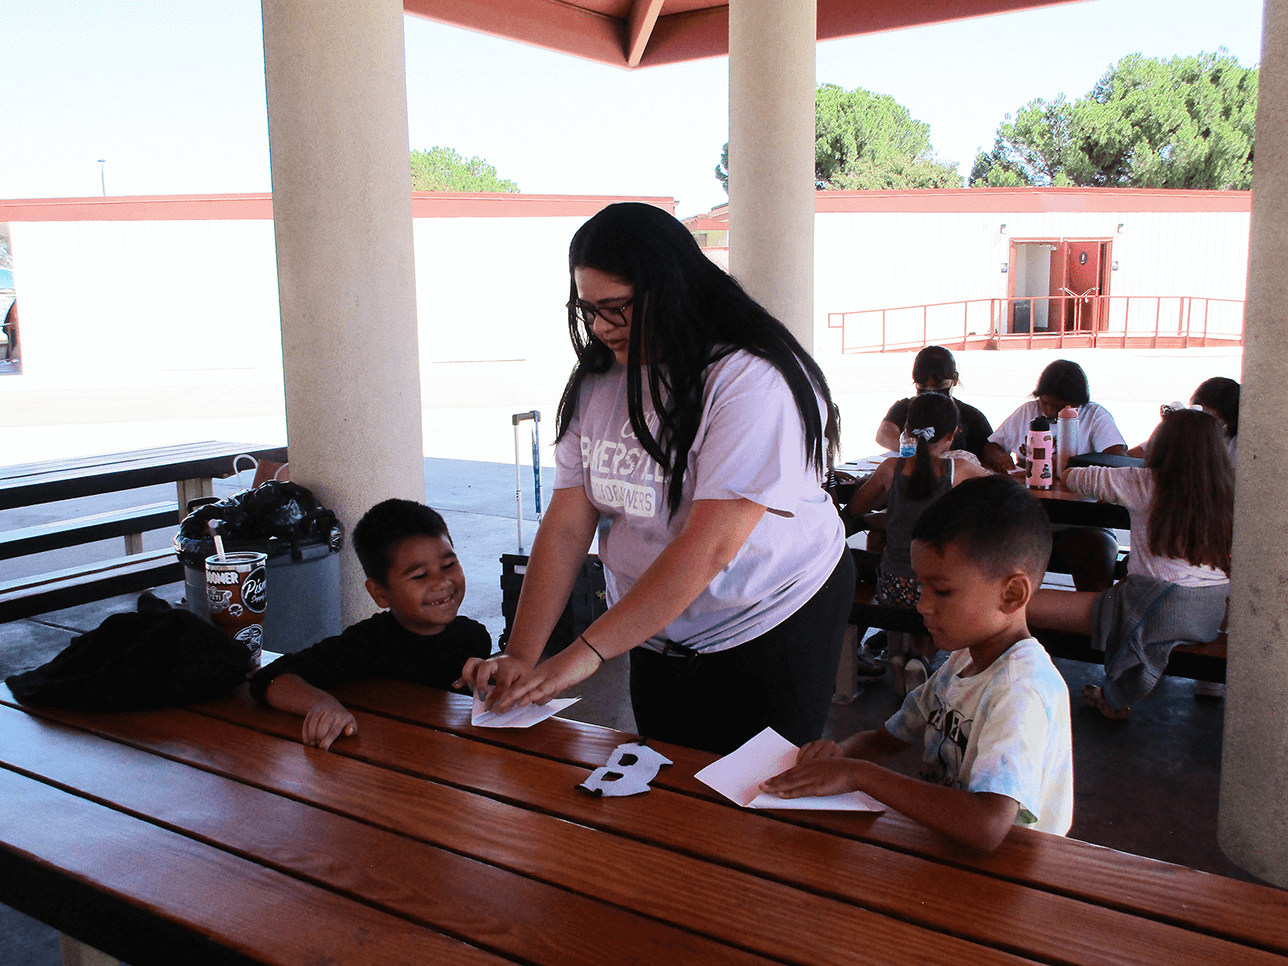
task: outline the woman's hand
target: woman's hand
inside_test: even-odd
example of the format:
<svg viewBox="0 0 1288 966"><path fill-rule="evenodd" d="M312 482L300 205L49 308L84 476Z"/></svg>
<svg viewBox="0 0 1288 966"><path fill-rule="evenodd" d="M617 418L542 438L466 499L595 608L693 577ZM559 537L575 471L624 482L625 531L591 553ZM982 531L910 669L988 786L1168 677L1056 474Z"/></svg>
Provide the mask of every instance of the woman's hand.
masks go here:
<svg viewBox="0 0 1288 966"><path fill-rule="evenodd" d="M541 663L529 673L504 688L499 686L491 696L489 707L500 714L513 708L546 703L570 687L590 677L600 667L601 660L580 638L553 657Z"/></svg>
<svg viewBox="0 0 1288 966"><path fill-rule="evenodd" d="M457 681L453 683L454 688L467 687L487 702L490 709L494 703L496 695L512 687L532 671L532 665L509 654L501 653L485 659L471 658L467 660Z"/></svg>

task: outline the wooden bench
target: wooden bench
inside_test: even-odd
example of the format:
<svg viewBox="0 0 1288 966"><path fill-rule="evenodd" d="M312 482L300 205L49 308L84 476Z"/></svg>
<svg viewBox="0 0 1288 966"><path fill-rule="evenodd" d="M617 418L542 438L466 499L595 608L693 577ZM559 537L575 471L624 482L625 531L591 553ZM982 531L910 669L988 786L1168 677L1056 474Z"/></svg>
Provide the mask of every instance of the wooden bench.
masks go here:
<svg viewBox="0 0 1288 966"><path fill-rule="evenodd" d="M104 455L72 458L0 468L0 509L16 508L168 483L176 485L176 501L147 504L0 532L0 561L122 536L125 555L65 569L0 582L0 623L29 617L70 606L142 590L181 579L184 571L172 548L143 552L143 533L176 525L182 518L190 500L213 495L213 479L232 475L234 458L243 452L274 463L286 462L286 448L211 441Z"/></svg>
<svg viewBox="0 0 1288 966"><path fill-rule="evenodd" d="M850 552L856 561L857 583L848 623L857 628L877 628L926 636L927 632L920 614L914 610L873 604L876 589L875 568L880 555L871 551L854 549ZM1226 632L1222 631L1212 642L1178 645L1172 652L1164 674L1168 675L1221 683L1225 682L1227 642ZM1089 636L1060 631L1034 628L1034 635L1052 657L1100 664L1104 663L1104 653L1093 649ZM838 673L837 695L848 696L852 683L852 669L845 667L847 660L843 657L842 668Z"/></svg>

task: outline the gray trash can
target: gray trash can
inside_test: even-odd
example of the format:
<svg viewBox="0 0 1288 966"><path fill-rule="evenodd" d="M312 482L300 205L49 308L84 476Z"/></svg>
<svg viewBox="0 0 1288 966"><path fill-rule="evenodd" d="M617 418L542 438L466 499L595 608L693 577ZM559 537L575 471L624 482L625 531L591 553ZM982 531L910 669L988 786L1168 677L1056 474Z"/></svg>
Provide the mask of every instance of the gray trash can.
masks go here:
<svg viewBox="0 0 1288 966"><path fill-rule="evenodd" d="M267 607L264 617L263 649L277 652L294 652L341 632L339 556L325 542L301 547L303 560L293 561L289 552L269 556L267 570ZM186 608L206 620L210 620L203 560L199 567L184 561ZM225 546L227 551L247 549L234 541Z"/></svg>
<svg viewBox="0 0 1288 966"><path fill-rule="evenodd" d="M185 573L186 609L209 621L204 560L216 552L209 526L217 527L226 552L257 551L267 554L267 606L264 618L264 650L292 653L341 632L339 552L342 535L333 513L320 507L307 489L288 482L271 481L253 490L248 490L219 501L196 501L188 507L193 512L183 521L174 542Z"/></svg>

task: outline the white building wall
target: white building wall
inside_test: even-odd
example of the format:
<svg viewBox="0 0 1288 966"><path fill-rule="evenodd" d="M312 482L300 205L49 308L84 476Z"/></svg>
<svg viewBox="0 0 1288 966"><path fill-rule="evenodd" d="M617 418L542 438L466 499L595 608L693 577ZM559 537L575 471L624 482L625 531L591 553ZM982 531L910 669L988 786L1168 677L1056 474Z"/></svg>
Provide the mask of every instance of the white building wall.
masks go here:
<svg viewBox="0 0 1288 966"><path fill-rule="evenodd" d="M245 376L281 382L282 362L273 223L267 220L213 220L205 221L144 221L14 222L12 228L16 286L21 301L24 374L93 383L123 383L176 372L241 370ZM565 376L571 357L566 322L568 242L585 216L561 217L416 218L414 224L421 364L511 360L557 365Z"/></svg>
<svg viewBox="0 0 1288 966"><path fill-rule="evenodd" d="M129 221L121 222L20 222L12 224L15 286L21 305L24 374L74 376L96 382L136 379L151 373L220 369L259 370L281 380L281 350L272 223L252 221Z"/></svg>
<svg viewBox="0 0 1288 966"><path fill-rule="evenodd" d="M1133 329L1154 329L1156 311L1175 327L1180 295L1198 299L1242 300L1246 287L1249 217L1246 212L965 212L955 213L823 212L816 216L816 319L819 349L840 349L839 331L827 332L829 312L864 312L847 321L849 344L879 339L881 312L866 311L914 306L918 308L885 313L889 341L921 339L924 305L1007 298L1012 240L1109 238L1119 271L1111 272L1110 295L1151 297L1131 304L1129 320ZM954 306L924 312L931 339L989 330L989 305ZM1212 303L1208 307L1214 331L1238 331L1242 307ZM1152 297L1172 296L1159 307ZM1197 302L1192 309L1197 315L1204 307Z"/></svg>
<svg viewBox="0 0 1288 966"><path fill-rule="evenodd" d="M569 296L567 252L572 235L586 219L580 216L527 218L418 218L413 222L422 365L487 360L543 360L555 358L565 365L571 354L568 336L566 306Z"/></svg>

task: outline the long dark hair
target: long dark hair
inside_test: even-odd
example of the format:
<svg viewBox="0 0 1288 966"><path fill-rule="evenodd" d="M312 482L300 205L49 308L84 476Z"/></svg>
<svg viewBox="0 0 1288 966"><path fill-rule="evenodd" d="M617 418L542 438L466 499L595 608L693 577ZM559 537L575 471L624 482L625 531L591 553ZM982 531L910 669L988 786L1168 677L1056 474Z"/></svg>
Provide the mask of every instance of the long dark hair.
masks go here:
<svg viewBox="0 0 1288 966"><path fill-rule="evenodd" d="M568 327L578 361L563 392L558 409L558 439L566 433L577 408L580 387L588 374L608 372L614 361L612 353L591 334L574 309L578 295L572 272L581 266L605 272L634 285L626 380L630 424L641 446L661 467L667 479L667 501L672 516L681 505L683 480L701 416L704 373L710 364L741 348L768 361L781 372L792 393L803 422L808 463L821 474L832 465L839 438L839 415L820 368L781 322L772 317L735 280L708 259L684 225L663 210L644 203L620 203L606 207L577 229L569 248L570 294ZM656 432L644 423L643 371L658 422ZM826 403L826 425L820 416L816 393Z"/></svg>
<svg viewBox="0 0 1288 966"><path fill-rule="evenodd" d="M1214 417L1200 410L1180 409L1166 414L1148 443L1145 466L1153 472L1154 498L1147 525L1148 543L1151 553L1229 572L1233 522L1234 475L1222 437L1222 428Z"/></svg>
<svg viewBox="0 0 1288 966"><path fill-rule="evenodd" d="M905 491L910 499L922 499L932 492L937 477L929 450L931 444L940 440L954 431L959 425L959 414L956 402L944 393L928 392L916 396L910 403L905 427L908 432L916 434L916 451L914 468L905 485ZM933 430L933 434L927 438L927 430Z"/></svg>

